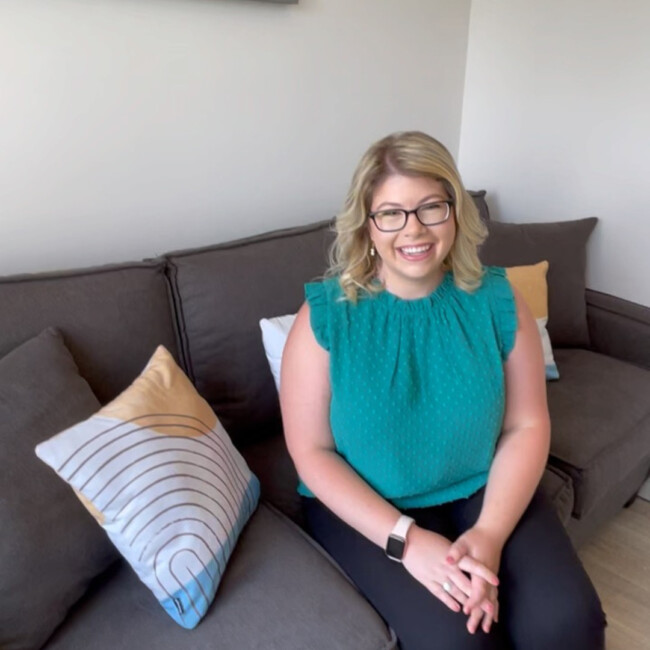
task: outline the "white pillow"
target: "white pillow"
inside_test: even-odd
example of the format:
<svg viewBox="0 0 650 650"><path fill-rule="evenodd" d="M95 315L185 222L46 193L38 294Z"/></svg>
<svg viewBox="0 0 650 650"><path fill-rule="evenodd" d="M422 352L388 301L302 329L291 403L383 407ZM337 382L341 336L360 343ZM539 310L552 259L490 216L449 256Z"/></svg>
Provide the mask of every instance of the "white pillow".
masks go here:
<svg viewBox="0 0 650 650"><path fill-rule="evenodd" d="M268 319L261 319L259 322L262 333L263 344L267 358L274 380L278 394L280 387L280 373L283 350L290 330L296 318L296 314L291 314Z"/></svg>
<svg viewBox="0 0 650 650"><path fill-rule="evenodd" d="M105 530L113 543L173 619L185 628L194 628L205 614L213 599L240 532L255 509L259 498L259 482L249 469L208 404L198 393L166 349L160 346L138 378L119 396L88 419L36 446L36 454L72 486L82 502Z"/></svg>

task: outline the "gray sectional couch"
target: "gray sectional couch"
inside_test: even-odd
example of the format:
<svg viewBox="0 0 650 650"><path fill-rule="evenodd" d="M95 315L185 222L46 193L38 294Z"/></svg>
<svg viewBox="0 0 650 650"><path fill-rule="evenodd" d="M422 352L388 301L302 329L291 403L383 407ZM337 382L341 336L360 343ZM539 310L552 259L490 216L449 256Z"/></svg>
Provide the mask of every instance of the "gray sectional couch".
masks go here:
<svg viewBox="0 0 650 650"><path fill-rule="evenodd" d="M0 518L4 541L0 546L0 601L17 610L12 616L0 613L0 648L44 647L50 650L124 650L143 647L236 650L259 648L285 650L324 649L376 650L396 647L395 637L351 583L302 530L295 471L284 446L277 396L262 345L258 319L295 312L303 299L302 284L322 273L331 236L330 222L319 223L198 250L174 252L155 260L90 269L0 278L0 445L7 450L14 435L25 436L24 444L0 460ZM17 350L51 326L57 328L79 371L100 403L110 401L138 375L159 343L166 346L213 408L262 484L262 501L239 539L212 607L196 629L189 631L176 626L112 548L102 546L91 563L96 571L85 568L77 586L62 602L38 605L57 615L46 622L34 602L35 596L56 598L58 577L45 575L66 546L75 561L106 540L80 536L59 518L43 530L58 486L70 490L30 453L35 443L74 423L72 414L50 417L38 392L47 374L47 362L34 351L18 364ZM568 225L550 224L522 227L490 222L490 237L481 254L487 264L516 265L551 258L549 330L561 379L548 385L553 431L551 457L542 483L577 546L632 499L650 470L650 309L584 288L584 245L595 221L583 220ZM72 496L68 506L83 525L102 531ZM11 560L34 552L46 560L35 576L32 563ZM26 629L15 632L9 627L33 606L33 615ZM1 385L6 375L25 388L10 394ZM553 295L556 281L565 293L566 306ZM486 211L481 192L474 197ZM48 399L54 399L54 387L47 388ZM60 494L57 504L72 495Z"/></svg>

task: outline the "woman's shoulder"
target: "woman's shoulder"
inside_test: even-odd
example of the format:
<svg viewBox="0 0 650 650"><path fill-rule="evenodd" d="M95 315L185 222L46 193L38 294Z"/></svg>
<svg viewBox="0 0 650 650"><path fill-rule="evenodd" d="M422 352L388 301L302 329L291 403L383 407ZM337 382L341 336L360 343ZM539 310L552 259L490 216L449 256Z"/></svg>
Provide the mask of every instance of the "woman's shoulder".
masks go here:
<svg viewBox="0 0 650 650"><path fill-rule="evenodd" d="M457 295L459 294L466 300L486 300L491 301L495 295L505 297L511 294L511 287L504 267L483 265L482 272L478 285L475 289L467 291L455 285Z"/></svg>
<svg viewBox="0 0 650 650"><path fill-rule="evenodd" d="M499 266L490 266L484 265L482 268L483 272L480 284L475 293L483 296L489 299L493 299L494 297L506 299L512 299L513 294L511 284L508 277L506 268Z"/></svg>
<svg viewBox="0 0 650 650"><path fill-rule="evenodd" d="M482 284L487 286L496 284L496 285L508 282L507 277L506 268L499 266L491 266L483 265L483 271Z"/></svg>
<svg viewBox="0 0 650 650"><path fill-rule="evenodd" d="M495 266L485 266L482 285L486 291L487 298L497 326L503 359L506 359L514 344L517 327L517 306L512 286L508 278L506 268Z"/></svg>
<svg viewBox="0 0 650 650"><path fill-rule="evenodd" d="M319 287L323 290L330 291L335 288L340 288L340 280L338 275L331 276L323 276L306 283L305 282L305 287Z"/></svg>
<svg viewBox="0 0 650 650"><path fill-rule="evenodd" d="M304 285L305 296L310 305L317 304L325 304L338 299L343 295L343 293L338 276L330 276L309 282Z"/></svg>
<svg viewBox="0 0 650 650"><path fill-rule="evenodd" d="M491 302L495 295L506 296L511 293L510 284L504 267L483 265L481 275L477 284L474 288L466 289L460 286L454 281L453 283L455 299L452 303L458 302L462 304L486 301Z"/></svg>

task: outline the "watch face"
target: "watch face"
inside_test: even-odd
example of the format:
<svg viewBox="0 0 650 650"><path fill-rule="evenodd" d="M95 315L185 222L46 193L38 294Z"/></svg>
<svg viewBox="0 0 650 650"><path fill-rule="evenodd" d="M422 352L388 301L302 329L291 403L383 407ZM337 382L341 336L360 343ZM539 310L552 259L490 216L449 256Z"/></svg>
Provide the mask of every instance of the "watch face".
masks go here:
<svg viewBox="0 0 650 650"><path fill-rule="evenodd" d="M405 549L405 540L391 535L389 536L386 548L386 553L390 559L401 560Z"/></svg>

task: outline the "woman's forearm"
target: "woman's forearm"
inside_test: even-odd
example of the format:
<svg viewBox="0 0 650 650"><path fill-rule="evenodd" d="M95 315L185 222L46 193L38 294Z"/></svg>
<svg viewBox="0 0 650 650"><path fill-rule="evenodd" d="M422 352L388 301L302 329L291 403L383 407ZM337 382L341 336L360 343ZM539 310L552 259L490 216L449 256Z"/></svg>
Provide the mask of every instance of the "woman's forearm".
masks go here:
<svg viewBox="0 0 650 650"><path fill-rule="evenodd" d="M400 514L399 510L379 495L357 474L343 458L333 450L323 449L317 449L303 453L298 459L294 458L299 475L308 487L319 500L340 518L374 543L383 548Z"/></svg>
<svg viewBox="0 0 650 650"><path fill-rule="evenodd" d="M490 470L485 492L483 505L476 526L481 528L502 545L508 539L527 507L539 483L548 457L550 442L550 420L546 399L546 383L542 347L536 322L522 297L513 289L517 308L518 326L515 344L505 365L506 406L502 432Z"/></svg>
<svg viewBox="0 0 650 650"><path fill-rule="evenodd" d="M503 545L511 534L528 505L540 481L548 456L550 440L549 425L543 424L504 432L498 444L496 453L490 470L482 508L476 526L486 530Z"/></svg>

